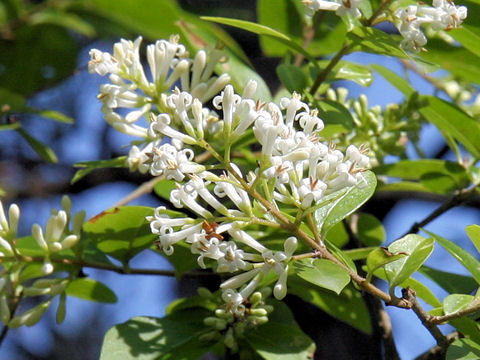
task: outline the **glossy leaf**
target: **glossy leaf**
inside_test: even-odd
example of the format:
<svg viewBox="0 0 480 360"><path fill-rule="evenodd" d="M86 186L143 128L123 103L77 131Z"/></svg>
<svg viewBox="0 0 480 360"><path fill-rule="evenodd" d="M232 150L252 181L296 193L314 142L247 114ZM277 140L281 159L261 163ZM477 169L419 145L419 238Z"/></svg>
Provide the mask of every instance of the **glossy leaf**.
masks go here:
<svg viewBox="0 0 480 360"><path fill-rule="evenodd" d="M81 169L77 171L73 177L72 176L71 184L75 183L95 169L98 169L112 167L116 168L125 167L126 156L121 156L116 158L108 160L88 161L76 163L74 166Z"/></svg>
<svg viewBox="0 0 480 360"><path fill-rule="evenodd" d="M349 110L343 105L335 101L325 99L321 101L316 102L315 105L319 111L319 116L324 122L326 126L338 125L342 125L342 131L348 131L354 129L354 121L352 116ZM325 129L320 132L320 136L324 137L327 129Z"/></svg>
<svg viewBox="0 0 480 360"><path fill-rule="evenodd" d="M199 308L179 311L161 318L145 317L135 317L124 323L115 326L108 330L105 336L101 350L100 360L161 360L172 359L197 360L210 349L214 343L198 339L201 335L210 329L203 324L203 319L212 313Z"/></svg>
<svg viewBox="0 0 480 360"><path fill-rule="evenodd" d="M361 51L383 55L392 56L402 58L408 58L408 55L400 48L398 43L394 39L393 37L380 30L370 27L365 27L361 26L356 28L347 35L351 43L351 46L354 51Z"/></svg>
<svg viewBox="0 0 480 360"><path fill-rule="evenodd" d="M337 248L341 248L345 245L350 241L349 235L348 234L343 223L339 222L334 226L331 229L328 234L327 239L330 243L334 244Z"/></svg>
<svg viewBox="0 0 480 360"><path fill-rule="evenodd" d="M338 80L348 80L353 81L360 85L365 87L370 86L373 80L373 76L371 70L366 66L343 60L342 60L333 68L329 75L327 79L331 81ZM318 63L321 68L327 67L329 63L328 61L319 61ZM311 76L316 78L316 72Z"/></svg>
<svg viewBox="0 0 480 360"><path fill-rule="evenodd" d="M154 189L155 193L162 198L168 201L169 201L170 197L170 192L175 189L176 189L175 182L176 181L170 180L162 179L155 184Z"/></svg>
<svg viewBox="0 0 480 360"><path fill-rule="evenodd" d="M361 207L374 193L376 186L376 178L372 171L367 171L363 173L367 183L367 185L361 188L355 186L348 189L343 196L336 200L332 201L325 206L315 211L315 220L321 231L322 236L325 236L333 226Z"/></svg>
<svg viewBox="0 0 480 360"><path fill-rule="evenodd" d="M273 314L269 315L269 321L265 324L255 328L245 333L245 338L247 342L263 359L270 360L307 360L311 359L315 351L315 345L311 339L304 333L296 323L289 309L285 304L275 301Z"/></svg>
<svg viewBox="0 0 480 360"><path fill-rule="evenodd" d="M371 281L370 280L376 270L394 261L396 261L408 255L407 253L403 252L396 252L398 253L391 252L386 248L380 247L382 248L377 248L370 252L367 257L366 264L368 272L367 277L367 281Z"/></svg>
<svg viewBox="0 0 480 360"><path fill-rule="evenodd" d="M478 225L470 225L466 227L466 231L470 239L476 248L479 253L480 251L480 226Z"/></svg>
<svg viewBox="0 0 480 360"><path fill-rule="evenodd" d="M385 266L385 269L390 288L391 289L408 279L413 273L419 269L432 252L434 247L434 241L431 237L427 239L419 235L414 234L410 234L392 243L388 246L388 251L395 253L406 253L407 256L390 263Z"/></svg>
<svg viewBox="0 0 480 360"><path fill-rule="evenodd" d="M428 43L428 47L429 51L420 53L421 58L432 63L438 64L440 67L465 80L473 83L480 84L480 58L471 52L462 47L448 44L444 40L430 39Z"/></svg>
<svg viewBox="0 0 480 360"><path fill-rule="evenodd" d="M447 315L455 313L465 308L470 305L475 298L471 295L461 294L451 294L444 298L443 302L443 306L444 314Z"/></svg>
<svg viewBox="0 0 480 360"><path fill-rule="evenodd" d="M418 271L432 280L449 293L459 293L468 294L474 291L478 286L475 280L471 277L467 276L443 271L431 268L426 266L422 266Z"/></svg>
<svg viewBox="0 0 480 360"><path fill-rule="evenodd" d="M357 236L365 246L378 246L384 242L386 238L386 233L384 228L382 224L375 216L365 213L360 213L356 224L357 228Z"/></svg>
<svg viewBox="0 0 480 360"><path fill-rule="evenodd" d="M289 293L299 296L304 300L317 306L339 320L345 322L359 330L368 334L372 331L369 313L361 294L351 283L338 295L328 290L313 286L309 283L295 276L291 276L288 281Z"/></svg>
<svg viewBox="0 0 480 360"><path fill-rule="evenodd" d="M386 184L380 184L378 187L378 191L399 192L404 192L408 193L415 192L430 192L430 190L420 183L419 182L407 181L400 181L398 182Z"/></svg>
<svg viewBox="0 0 480 360"><path fill-rule="evenodd" d="M465 168L459 164L455 162L445 160L433 159L423 159L419 160L401 160L392 164L384 165L374 168L375 173L379 175L385 175L391 177L407 180L420 180L424 188L429 188L430 184L426 179L437 179L443 176L450 180L452 185L460 189L466 187L470 182L468 174Z"/></svg>
<svg viewBox="0 0 480 360"><path fill-rule="evenodd" d="M297 275L303 279L313 284L333 291L338 294L341 292L350 281L350 277L347 271L340 266L331 261L324 259L317 259L313 260L309 259L305 259L294 262L294 267Z"/></svg>
<svg viewBox="0 0 480 360"><path fill-rule="evenodd" d="M463 335L467 338L473 340L478 343L480 343L480 329L478 323L474 320L468 317L460 317L462 318L451 319L448 323L456 328Z"/></svg>
<svg viewBox="0 0 480 360"><path fill-rule="evenodd" d="M411 86L409 82L397 74L383 66L376 64L371 64L370 67L371 67L391 84L406 96L412 95L416 90Z"/></svg>
<svg viewBox="0 0 480 360"><path fill-rule="evenodd" d="M67 295L77 297L82 299L96 302L107 303L117 303L117 297L113 291L108 287L102 283L96 280L89 278L78 278L69 283L65 291Z"/></svg>
<svg viewBox="0 0 480 360"><path fill-rule="evenodd" d="M423 231L430 235L458 261L470 272L478 284L480 284L480 261L479 261L467 251L462 248L453 242L447 239L428 231L424 229Z"/></svg>
<svg viewBox="0 0 480 360"><path fill-rule="evenodd" d="M470 339L466 338L462 338L456 340L450 344L447 350L446 356L446 360L476 360L480 358L480 344Z"/></svg>
<svg viewBox="0 0 480 360"><path fill-rule="evenodd" d="M314 65L316 65L316 61L314 57L291 39L290 37L278 31L263 25L247 21L228 18L218 17L210 17L202 16L201 19L218 23L235 27L260 35L267 36L280 42L286 45L293 50L303 55L307 58L311 60Z"/></svg>
<svg viewBox="0 0 480 360"><path fill-rule="evenodd" d="M441 131L449 134L458 141L469 151L476 157L480 158L480 141L478 141L478 135L480 132L480 123L454 105L450 103L433 96L421 96L420 100L428 100L429 105L420 109L421 114L430 122L437 126Z"/></svg>
<svg viewBox="0 0 480 360"><path fill-rule="evenodd" d="M281 33L287 34L296 42L300 45L303 32L303 9L300 7L304 6L293 0L259 0L257 3L257 15L259 24L275 29ZM269 56L283 56L289 50L288 46L279 43L273 39L266 37L260 37L260 45L264 53Z"/></svg>
<svg viewBox="0 0 480 360"><path fill-rule="evenodd" d="M281 64L276 69L277 75L282 83L288 91L292 93L295 91L300 93L307 87L308 81L307 77L303 71L298 67L293 65Z"/></svg>
<svg viewBox="0 0 480 360"><path fill-rule="evenodd" d="M149 224L145 218L154 214L152 208L137 206L123 206L104 211L87 221L84 225L84 236L95 244L100 250L125 264L139 252L153 245L155 235L151 233Z"/></svg>

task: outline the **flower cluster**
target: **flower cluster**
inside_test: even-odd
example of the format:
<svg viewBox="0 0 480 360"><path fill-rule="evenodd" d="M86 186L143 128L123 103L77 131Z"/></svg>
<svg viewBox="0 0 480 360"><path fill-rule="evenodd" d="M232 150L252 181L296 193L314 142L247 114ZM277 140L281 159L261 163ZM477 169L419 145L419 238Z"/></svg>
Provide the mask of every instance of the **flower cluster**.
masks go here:
<svg viewBox="0 0 480 360"><path fill-rule="evenodd" d="M431 28L436 31L441 30L449 30L458 27L467 16L467 8L464 6L457 6L450 0L433 0L432 6L420 5L410 5L405 9L398 10L395 15L400 21L398 25L399 32L403 37L401 44L403 48L409 51L420 51L427 42L427 39L421 29L422 24L430 24Z"/></svg>
<svg viewBox="0 0 480 360"><path fill-rule="evenodd" d="M194 58L190 58L185 46L178 43L178 36L172 36L169 41L165 40L160 40L146 47L148 71L143 67L140 55L141 37L137 38L134 42L122 39L114 45L112 54L95 49L90 50L91 59L88 64L89 73L96 73L102 76L109 75L110 83L101 85L98 97L102 103L102 111L107 122L118 131L142 138L148 138L147 127L138 124L142 118L149 120L148 114L153 110L160 112L172 112L169 108L172 104L173 99L167 99L167 94L174 86L178 86L200 101L205 102L209 100L221 90L230 81L230 77L227 73L216 77L213 72L216 65L224 59L223 51L217 48L206 51L199 51ZM151 73L151 79L146 75Z"/></svg>
<svg viewBox="0 0 480 360"><path fill-rule="evenodd" d="M199 266L205 269L207 260L212 261L217 272L238 273L221 284L222 297L225 302L225 309L237 318L244 316L246 302L260 285L266 274L272 273L277 278L272 292L277 299L282 299L286 294L289 263L297 247L297 238L285 237L282 252L267 248L247 230L250 225L263 222L272 226L279 225L252 196L251 191L258 183L265 183L270 192L269 197L274 207L281 203L291 206L302 212L316 205L325 196L352 186L361 186L366 182L362 174L369 164L369 158L354 145L348 147L345 155L333 145L322 144L319 132L325 127L316 110L312 110L295 94L290 98L282 98L279 104L257 102L245 95L254 93L254 83L250 83L242 96L236 94L230 84L212 101L215 108L222 112L219 129L226 144L232 144L247 131L251 131L261 146L257 168L246 177L235 163L226 161L213 148L203 146L203 125L199 118L185 110L184 102L177 99L190 99L188 92L176 92L171 96L176 110L186 134L171 126L170 114L159 114L152 121L148 131L151 138L161 139L167 137L177 144L187 144L204 148L217 158L224 173L220 175L195 162L190 149L176 150L172 145L166 144L158 147L172 150L167 156L166 150L150 150L154 154L142 164L150 163L151 174L154 166L158 174L176 180L176 188L170 194L170 201L176 208L185 208L197 216L191 217L183 216L175 217L164 207L159 207L149 219L152 232L158 236L157 246L169 256L173 253L175 244L182 241L190 245L191 252L196 255ZM255 215L255 207L260 207L263 217ZM178 156L184 156L183 161L178 162ZM161 161L163 155L167 160Z"/></svg>
<svg viewBox="0 0 480 360"><path fill-rule="evenodd" d="M62 322L65 316L65 289L74 277L62 278L41 278L41 276L52 274L55 270L51 260L51 255L62 250L72 249L80 239L80 234L85 215L84 211L75 214L72 219L71 214L71 201L66 195L62 199L62 210L53 210L44 230L40 225L34 224L32 228L32 235L43 254L43 265L36 276L40 278L32 282L35 272L24 278L26 266L30 266L29 262L36 261L42 261L42 257L38 260L25 256L23 242L17 239L17 230L20 214L20 209L15 203L9 207L8 220L0 200L0 257L3 258L2 265L5 269L0 278L0 318L2 322L12 328L24 325L30 326L37 323L51 304L55 296L60 295L60 303L56 321ZM21 296L48 296L48 299L20 314L13 317L10 306ZM67 228L71 219L72 229ZM28 253L32 250L29 244Z"/></svg>
<svg viewBox="0 0 480 360"><path fill-rule="evenodd" d="M306 15L312 16L315 12L320 10L329 11L335 11L338 16L343 16L348 15L357 18L361 17L361 13L359 7L362 1L360 0L303 0L303 2L306 6Z"/></svg>

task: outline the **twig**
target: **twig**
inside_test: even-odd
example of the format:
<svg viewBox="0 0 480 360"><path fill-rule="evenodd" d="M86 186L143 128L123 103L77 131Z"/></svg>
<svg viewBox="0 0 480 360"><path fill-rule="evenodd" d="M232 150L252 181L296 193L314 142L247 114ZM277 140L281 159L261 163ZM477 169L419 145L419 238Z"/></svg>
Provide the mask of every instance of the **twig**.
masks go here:
<svg viewBox="0 0 480 360"><path fill-rule="evenodd" d="M160 176L161 177L156 177L146 182L141 185L136 189L123 198L118 202L111 207L117 207L125 205L134 200L142 196L151 192L156 184L161 180L164 178Z"/></svg>
<svg viewBox="0 0 480 360"><path fill-rule="evenodd" d="M379 299L373 296L369 295L368 298L371 305L372 311L374 311L373 317L375 320L378 328L380 332L381 337L384 347L384 360L400 360L400 358L394 341L391 321L389 316Z"/></svg>
<svg viewBox="0 0 480 360"><path fill-rule="evenodd" d="M448 201L442 204L426 217L422 221L414 223L410 229L406 233L402 235L402 237L407 235L411 233L418 233L421 227L423 227L452 208L457 206L469 200L476 191L476 187L472 187L469 189L461 190Z"/></svg>
<svg viewBox="0 0 480 360"><path fill-rule="evenodd" d="M315 30L313 27L306 25L304 31L304 40L302 46L302 48L306 50L306 49L315 37ZM297 67L301 65L304 59L304 55L300 53L298 53L294 60L293 65Z"/></svg>
<svg viewBox="0 0 480 360"><path fill-rule="evenodd" d="M427 313L421 306L418 302L416 298L416 294L414 290L410 288L402 289L403 298L410 302L412 305L412 309L425 327L435 339L438 345L444 353L449 344L449 340L442 334L436 325L430 322L432 316Z"/></svg>
<svg viewBox="0 0 480 360"><path fill-rule="evenodd" d="M415 360L432 360L441 359L443 354L444 354L444 349L443 349L437 345L431 348L427 351L416 358ZM449 343L451 343L457 339L459 338L459 333L455 331L447 335L446 337Z"/></svg>
<svg viewBox="0 0 480 360"><path fill-rule="evenodd" d="M387 1L383 1L380 5L375 11L369 19L365 22L365 26L372 26L377 17L379 17L379 16L390 3L393 0L385 0Z"/></svg>
<svg viewBox="0 0 480 360"><path fill-rule="evenodd" d="M18 294L20 295L14 297L11 305L10 312L10 318L11 320L14 316L19 304L21 299L22 299L22 293ZM8 324L4 324L0 333L0 348L8 333L9 329Z"/></svg>
<svg viewBox="0 0 480 360"><path fill-rule="evenodd" d="M125 268L114 265L92 262L64 258L60 259L52 258L49 260L53 263L75 266L79 266L85 268L93 268L115 272L120 274L133 275L149 275L168 276L172 277L175 276L175 271L171 270L151 269L145 269ZM44 263L44 258L40 256L22 256L0 257L0 263L14 262L18 261L34 263ZM204 272L193 271L183 273L182 276L189 277L193 277L210 276L210 273Z"/></svg>
<svg viewBox="0 0 480 360"><path fill-rule="evenodd" d="M346 54L350 47L350 45L345 44L331 60L327 66L317 77L309 92L312 96L316 93L321 84L325 81L331 71L338 63L345 54Z"/></svg>
<svg viewBox="0 0 480 360"><path fill-rule="evenodd" d="M453 313L447 315L437 316L430 316L429 320L427 321L431 324L440 324L450 320L462 317L473 313L479 310L480 310L480 300L476 298L476 299L472 301L473 302L469 304L469 306L463 309Z"/></svg>

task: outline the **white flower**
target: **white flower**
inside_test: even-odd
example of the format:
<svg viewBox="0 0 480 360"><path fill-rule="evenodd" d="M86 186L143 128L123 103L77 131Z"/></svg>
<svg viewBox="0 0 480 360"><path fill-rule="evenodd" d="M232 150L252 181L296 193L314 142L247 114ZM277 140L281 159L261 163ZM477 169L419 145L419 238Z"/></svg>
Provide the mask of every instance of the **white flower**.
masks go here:
<svg viewBox="0 0 480 360"><path fill-rule="evenodd" d="M48 219L45 231L45 234L39 224L34 224L32 227L32 234L40 247L43 250L47 253L58 252L58 251L70 248L76 244L79 239L79 235L75 234L64 236L66 231L68 231L67 226L67 213L61 209L57 214L53 215Z"/></svg>
<svg viewBox="0 0 480 360"><path fill-rule="evenodd" d="M91 59L88 63L88 69L89 73L96 73L102 76L104 76L109 73L114 73L114 74L118 72L118 61L113 57L109 53L103 52L97 49L91 49L89 53Z"/></svg>
<svg viewBox="0 0 480 360"><path fill-rule="evenodd" d="M20 208L15 204L11 204L8 211L8 221L2 203L0 199L0 236L5 238L10 239L15 237L17 233L18 225L20 214Z"/></svg>
<svg viewBox="0 0 480 360"><path fill-rule="evenodd" d="M306 15L312 16L317 11L322 10L331 11L335 11L338 16L343 16L348 14L356 18L360 17L361 13L358 8L362 0L338 0L334 1L320 0L303 0L303 2L306 6Z"/></svg>
<svg viewBox="0 0 480 360"><path fill-rule="evenodd" d="M138 170L140 173L144 174L148 172L150 168L150 164L147 162L151 159L148 154L151 154L154 146L155 142L149 142L145 147L140 150L140 148L136 146L132 146L129 152L126 162L131 172Z"/></svg>
<svg viewBox="0 0 480 360"><path fill-rule="evenodd" d="M171 117L167 114L161 114L155 117L152 113L151 119L151 123L148 130L148 136L152 138L157 138L161 134L184 143L192 145L196 144L197 142L194 138L183 133L169 126L171 122Z"/></svg>

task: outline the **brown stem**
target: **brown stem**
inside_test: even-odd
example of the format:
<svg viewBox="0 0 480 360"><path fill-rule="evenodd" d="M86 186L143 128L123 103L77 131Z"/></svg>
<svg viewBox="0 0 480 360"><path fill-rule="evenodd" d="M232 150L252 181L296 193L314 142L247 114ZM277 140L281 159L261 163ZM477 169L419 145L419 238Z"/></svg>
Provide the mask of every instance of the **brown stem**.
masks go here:
<svg viewBox="0 0 480 360"><path fill-rule="evenodd" d="M380 15L390 3L393 0L384 0L380 5L375 11L372 15L365 23L366 26L371 26L375 23L374 22Z"/></svg>
<svg viewBox="0 0 480 360"><path fill-rule="evenodd" d="M430 320L432 316L425 311L418 302L416 298L416 294L414 290L410 288L401 289L403 297L412 304L412 309L425 327L435 339L439 347L445 352L449 344L448 340L440 331L436 325L431 323Z"/></svg>
<svg viewBox="0 0 480 360"><path fill-rule="evenodd" d="M344 44L344 45L333 58L332 58L327 66L317 77L309 92L312 96L315 95L315 94L320 86L326 79L330 73L332 69L336 66L343 56L346 54L350 47L350 45Z"/></svg>
<svg viewBox="0 0 480 360"><path fill-rule="evenodd" d="M433 347L427 351L416 358L415 360L434 360L441 359L444 354L444 348L443 350L439 345ZM449 343L451 343L460 337L458 332L453 332L449 334L446 337Z"/></svg>
<svg viewBox="0 0 480 360"><path fill-rule="evenodd" d="M306 25L304 29L304 40L302 46L303 49L306 49L315 37L315 30L313 27ZM304 55L300 53L298 53L294 60L293 65L297 67L301 65L304 59Z"/></svg>
<svg viewBox="0 0 480 360"><path fill-rule="evenodd" d="M450 320L462 317L473 313L479 310L480 310L480 301L479 299L475 299L469 306L463 309L451 314L440 316L429 316L431 317L427 321L431 324L440 324Z"/></svg>
<svg viewBox="0 0 480 360"><path fill-rule="evenodd" d="M421 227L426 225L452 208L457 206L467 201L475 194L476 188L472 187L473 188L461 190L448 201L444 203L437 208L431 213L421 221L412 225L412 226L402 237L408 234L413 233L418 233Z"/></svg>
<svg viewBox="0 0 480 360"><path fill-rule="evenodd" d="M133 275L149 275L168 276L172 277L175 276L175 271L170 270L152 269L137 269L125 268L114 265L70 259L61 258L63 259L50 258L50 262L54 263L67 265L78 266L85 268L93 268L115 272L120 274ZM0 263L4 263L18 261L30 263L36 262L40 263L44 263L44 258L39 256L12 256L10 257L0 257ZM193 271L191 272L187 272L181 275L187 277L210 276L210 273L204 272L197 272Z"/></svg>
<svg viewBox="0 0 480 360"><path fill-rule="evenodd" d="M400 360L399 354L395 345L390 318L384 307L379 299L373 296L369 296L368 299L371 304L372 310L376 313L373 316L375 320L381 336L384 347L384 356L385 360Z"/></svg>
<svg viewBox="0 0 480 360"><path fill-rule="evenodd" d="M136 189L123 198L118 202L112 206L113 208L125 205L134 200L146 194L151 193L154 187L159 181L163 179L163 177L159 176L161 177L156 177L146 182L141 185Z"/></svg>

